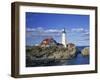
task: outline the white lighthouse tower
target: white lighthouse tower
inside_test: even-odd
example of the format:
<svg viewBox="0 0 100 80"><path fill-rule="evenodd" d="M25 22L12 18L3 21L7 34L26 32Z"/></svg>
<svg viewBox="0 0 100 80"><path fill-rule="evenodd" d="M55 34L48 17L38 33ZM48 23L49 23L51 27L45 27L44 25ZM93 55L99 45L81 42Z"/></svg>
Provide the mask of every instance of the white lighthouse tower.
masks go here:
<svg viewBox="0 0 100 80"><path fill-rule="evenodd" d="M64 46L65 48L66 46L66 34L65 27L62 31L62 43Z"/></svg>

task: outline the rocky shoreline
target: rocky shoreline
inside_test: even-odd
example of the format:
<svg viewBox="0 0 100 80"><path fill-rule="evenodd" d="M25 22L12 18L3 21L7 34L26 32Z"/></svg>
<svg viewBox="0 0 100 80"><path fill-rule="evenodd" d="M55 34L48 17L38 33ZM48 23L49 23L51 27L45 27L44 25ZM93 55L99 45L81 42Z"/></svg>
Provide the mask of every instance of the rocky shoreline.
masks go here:
<svg viewBox="0 0 100 80"><path fill-rule="evenodd" d="M26 49L26 65L27 67L32 66L41 66L48 65L48 66L53 63L55 64L58 63L64 62L65 60L75 58L77 55L77 51L78 51L76 46L74 44L70 43L67 45L67 48L63 47L55 46L46 47L34 46ZM88 56L89 54L89 48L87 47L85 48L81 51L80 51L83 56Z"/></svg>

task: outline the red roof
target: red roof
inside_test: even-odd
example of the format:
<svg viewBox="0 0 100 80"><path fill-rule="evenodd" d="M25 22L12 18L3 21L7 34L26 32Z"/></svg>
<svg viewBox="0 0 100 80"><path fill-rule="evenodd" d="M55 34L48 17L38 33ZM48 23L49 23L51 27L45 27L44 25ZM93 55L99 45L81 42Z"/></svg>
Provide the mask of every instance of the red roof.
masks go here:
<svg viewBox="0 0 100 80"><path fill-rule="evenodd" d="M53 38L47 38L43 40L42 43L43 44L47 45L48 44L50 43Z"/></svg>

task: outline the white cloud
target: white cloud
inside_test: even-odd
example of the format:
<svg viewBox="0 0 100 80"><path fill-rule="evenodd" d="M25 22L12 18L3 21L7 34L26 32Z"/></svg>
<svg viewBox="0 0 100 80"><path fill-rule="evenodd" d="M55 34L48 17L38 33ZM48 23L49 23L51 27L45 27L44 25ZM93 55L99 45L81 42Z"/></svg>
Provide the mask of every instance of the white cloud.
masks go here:
<svg viewBox="0 0 100 80"><path fill-rule="evenodd" d="M62 32L62 30L56 29L44 29L41 27L37 27L39 28L27 28L26 31L29 32L33 32L31 31L35 32L33 31L39 32L48 33L52 32L51 33L53 32L58 33Z"/></svg>
<svg viewBox="0 0 100 80"><path fill-rule="evenodd" d="M60 36L60 34L56 34L52 33L53 34L32 34L32 36Z"/></svg>
<svg viewBox="0 0 100 80"><path fill-rule="evenodd" d="M90 34L88 29L82 28L72 28L71 31L73 33L69 33L75 35L75 33L78 34L78 38L79 36L82 37L89 37L89 33Z"/></svg>
<svg viewBox="0 0 100 80"><path fill-rule="evenodd" d="M74 32L81 32L85 31L84 28L72 28L71 31Z"/></svg>
<svg viewBox="0 0 100 80"><path fill-rule="evenodd" d="M89 35L89 32L84 32L86 33L82 33L85 35Z"/></svg>
<svg viewBox="0 0 100 80"><path fill-rule="evenodd" d="M26 30L27 32L36 31L36 29L32 28L27 28Z"/></svg>
<svg viewBox="0 0 100 80"><path fill-rule="evenodd" d="M56 29L43 29L42 27L39 27L35 28L27 28L26 31L27 36L61 36L61 34L62 30Z"/></svg>
<svg viewBox="0 0 100 80"><path fill-rule="evenodd" d="M58 33L62 32L62 30L54 29L47 29L49 30L45 30L45 32L54 32Z"/></svg>

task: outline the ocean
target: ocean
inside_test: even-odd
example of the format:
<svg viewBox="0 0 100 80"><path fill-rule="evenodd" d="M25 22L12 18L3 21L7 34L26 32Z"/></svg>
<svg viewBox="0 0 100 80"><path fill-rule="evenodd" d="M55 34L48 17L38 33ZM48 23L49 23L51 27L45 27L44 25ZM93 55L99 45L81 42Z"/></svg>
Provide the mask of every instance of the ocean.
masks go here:
<svg viewBox="0 0 100 80"><path fill-rule="evenodd" d="M89 64L89 56L84 56L80 53L82 52L78 52L76 57L69 60L65 60L67 61L63 64L68 65L76 65L85 64ZM77 46L77 47L79 50L80 51L85 47L89 47L87 46Z"/></svg>

